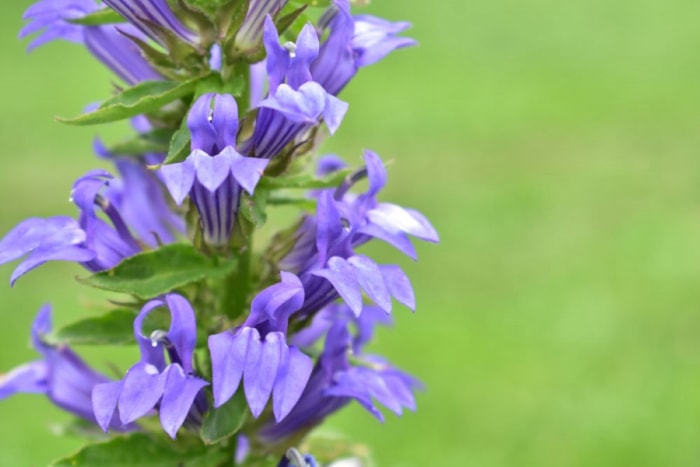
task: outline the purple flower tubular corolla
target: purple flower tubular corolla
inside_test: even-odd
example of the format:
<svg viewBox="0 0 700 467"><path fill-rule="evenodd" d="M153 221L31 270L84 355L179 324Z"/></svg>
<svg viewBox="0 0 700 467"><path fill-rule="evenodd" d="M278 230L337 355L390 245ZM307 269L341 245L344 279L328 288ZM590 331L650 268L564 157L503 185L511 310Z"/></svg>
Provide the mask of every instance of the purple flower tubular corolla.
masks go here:
<svg viewBox="0 0 700 467"><path fill-rule="evenodd" d="M147 154L143 156L143 161L131 156L122 156L110 153L97 139L94 143L94 152L102 158L110 160L114 163L121 177L113 179L105 188L104 195L116 208L125 222L135 234L139 241L154 249L161 244L166 244L174 242L179 234L184 234L186 230L184 220L170 209L164 190L164 186L158 178L157 173L148 169L144 164L148 163L157 164L161 162L164 156L159 154Z"/></svg>
<svg viewBox="0 0 700 467"><path fill-rule="evenodd" d="M98 423L106 432L114 422L116 411L122 424L126 425L150 413L155 409L159 412L160 420L165 431L173 438L184 423L189 422L196 426L201 424L203 415L208 408L205 396L201 390L210 383L196 376L192 363L196 339L196 326L194 310L186 299L176 294L168 294L164 298L150 301L143 308L134 323L134 334L139 346L142 360L129 369L123 380L97 385L92 392L93 408ZM149 337L142 335L142 327L145 319L155 308L168 307L171 317L171 324L168 332L156 331ZM170 363L166 363L165 353L169 355Z"/></svg>
<svg viewBox="0 0 700 467"><path fill-rule="evenodd" d="M103 0L105 4L115 10L146 35L164 47L168 47L168 37L175 36L184 42L194 46L198 43L199 36L187 28L175 15L169 6L166 0Z"/></svg>
<svg viewBox="0 0 700 467"><path fill-rule="evenodd" d="M415 310L415 297L409 280L400 267L393 265L378 265L368 257L355 254L354 250L372 238L378 238L386 241L414 259L416 254L408 235L430 242L437 242L439 238L435 230L420 213L391 204L378 202L376 196L386 183L386 171L379 157L368 150L365 154L366 167L365 171L369 181L369 189L365 194L357 196L347 192L352 181L333 192L327 189L317 192L318 201L316 218L304 218L294 248L279 264L280 269L298 274L306 292L304 304L300 313L302 317L321 309L340 296L357 315L362 311L362 292L389 314L392 308L391 297L410 308ZM329 168L341 166L335 159L326 164Z"/></svg>
<svg viewBox="0 0 700 467"><path fill-rule="evenodd" d="M136 28L125 24L118 27L111 26L85 27L84 38L86 48L97 58L129 85L133 86L144 81L153 80L162 80L163 78L146 60L136 44L124 35L140 38L141 34Z"/></svg>
<svg viewBox="0 0 700 467"><path fill-rule="evenodd" d="M29 7L23 18L31 21L20 32L20 39L44 30L31 41L28 47L30 51L48 42L59 39L82 44L99 60L129 85L133 85L148 80L159 80L163 77L153 69L144 58L136 45L122 33L141 38L141 33L131 25L113 25L89 26L71 23L69 20L81 18L98 10L98 5L92 0L43 0Z"/></svg>
<svg viewBox="0 0 700 467"><path fill-rule="evenodd" d="M312 79L321 84L329 94L337 95L357 73L360 68L376 63L394 50L417 44L413 39L396 36L410 27L410 22L391 22L369 15L351 16L349 0L335 0L333 5L328 9L319 22L320 29L330 28L330 34L321 46L318 56L311 66Z"/></svg>
<svg viewBox="0 0 700 467"><path fill-rule="evenodd" d="M161 173L165 183L178 206L189 195L199 212L205 241L212 246L225 245L230 237L238 210L242 189L252 194L269 161L243 156L236 150L236 136L238 129L238 111L235 99L230 95L205 94L194 103L188 116L188 125L192 139L191 147L192 151L184 162L161 166Z"/></svg>
<svg viewBox="0 0 700 467"><path fill-rule="evenodd" d="M349 308L342 306L336 306L322 312L330 322L327 331L324 349L313 370L307 386L295 407L282 422L265 424L259 431L260 440L267 444L277 444L302 431L310 429L319 424L328 416L342 408L354 399L383 423L384 417L374 403L373 399L400 416L404 408L415 410L414 390L423 388L421 383L409 375L398 370L383 360L374 357L360 356L367 330L373 328L377 323L384 322L377 313L368 310L362 313L358 319ZM365 337L360 337L362 330L354 337L347 328L352 322L357 329L365 329ZM355 354L355 362L362 366L356 366L350 362L349 356L351 352ZM294 342L305 340L294 338ZM315 341L318 336L308 343Z"/></svg>
<svg viewBox="0 0 700 467"><path fill-rule="evenodd" d="M265 20L268 15L273 16L277 15L287 2L287 0L251 0L247 14L235 38L235 46L238 51L247 52L254 50L259 46L263 35L264 24Z"/></svg>
<svg viewBox="0 0 700 467"><path fill-rule="evenodd" d="M46 304L39 310L32 327L32 345L42 355L42 359L23 365L0 377L0 400L18 393L32 393L45 394L56 406L91 422L97 423L92 408L91 395L94 385L110 382L110 379L93 370L68 347L64 345L49 345L43 341L43 336L52 331L51 306ZM130 429L134 426L124 427L120 424L109 427L116 430Z"/></svg>
<svg viewBox="0 0 700 467"><path fill-rule="evenodd" d="M282 281L260 292L252 302L250 315L242 327L211 336L209 342L213 375L213 391L216 408L220 406L233 397L243 379L244 391L253 417L259 417L271 396L273 400L273 413L277 421L283 420L297 403L308 380L313 364L312 360L295 346L289 346L286 341L287 324L289 316L300 308L304 300L304 289L296 276L282 272Z"/></svg>
<svg viewBox="0 0 700 467"><path fill-rule="evenodd" d="M78 220L63 216L48 218L31 218L22 222L9 232L0 242L0 264L8 262L27 256L14 271L11 277L11 285L24 274L47 261L60 260L77 262L93 273L113 268L123 260L142 251L142 244L154 243L157 235L161 242L169 238L165 234L178 226L172 225L155 226L155 222L160 219L169 219L170 215L160 212L168 207L161 205L153 199L146 201L128 191L133 188L148 193L152 190L145 187L150 183L158 183L143 167L125 175L129 180L129 185L111 185L113 178L108 172L97 170L90 172L76 181L71 194L72 200L81 211ZM149 229L140 240L133 236L127 225L127 219L134 222L142 230ZM96 208L103 213L109 222L101 218Z"/></svg>
<svg viewBox="0 0 700 467"><path fill-rule="evenodd" d="M318 53L319 47L318 36L312 25L308 24L303 28L293 46L283 47L273 21L267 16L264 27L264 41L267 54L266 64L269 82L269 95L258 104L259 111L252 137L242 143L242 148L245 153L253 153L257 157L267 159L279 154L288 144L324 120L331 134L337 130L348 108L347 104L326 92L322 86L312 80L309 66Z"/></svg>

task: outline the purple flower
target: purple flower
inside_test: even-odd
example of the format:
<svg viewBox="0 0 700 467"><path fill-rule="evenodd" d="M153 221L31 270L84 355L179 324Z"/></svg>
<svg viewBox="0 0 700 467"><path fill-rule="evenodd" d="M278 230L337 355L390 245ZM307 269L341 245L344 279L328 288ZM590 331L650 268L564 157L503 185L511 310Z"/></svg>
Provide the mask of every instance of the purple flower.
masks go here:
<svg viewBox="0 0 700 467"><path fill-rule="evenodd" d="M313 27L309 23L302 29L295 44L284 46L280 45L278 33L269 15L265 23L264 41L267 52L266 65L270 90L269 95L258 104L259 110L252 137L241 144L245 153L251 153L260 158L271 158L279 153L291 142L318 124L323 118L332 134L337 130L348 108L347 104L326 92L318 83L312 81L309 66L318 53L318 37Z"/></svg>
<svg viewBox="0 0 700 467"><path fill-rule="evenodd" d="M0 377L0 400L18 393L33 393L44 394L57 406L91 422L97 423L92 409L91 394L95 385L109 382L108 378L93 370L68 347L64 345L49 345L43 341L43 336L52 331L51 306L46 304L39 311L32 327L32 345L42 355L42 359L23 365ZM119 430L122 426L114 425L110 427ZM132 429L128 425L125 429Z"/></svg>
<svg viewBox="0 0 700 467"><path fill-rule="evenodd" d="M193 104L188 117L188 125L192 139L192 152L184 162L162 166L161 171L165 183L176 203L181 204L186 196L190 196L199 213L205 241L211 245L225 245L230 237L238 210L242 189L252 194L268 162L267 160L242 156L236 149L236 136L238 129L238 111L235 99L229 95L205 94Z"/></svg>
<svg viewBox="0 0 700 467"><path fill-rule="evenodd" d="M334 5L329 8L318 23L321 29L329 28L330 32L327 39L321 46L318 56L311 66L311 72L314 80L322 85L330 94L337 95L357 73L360 68L376 63L394 50L417 44L413 39L396 36L397 34L409 28L411 23L401 22L394 23L369 15L360 15L353 17L350 12L350 0L334 0Z"/></svg>
<svg viewBox="0 0 700 467"><path fill-rule="evenodd" d="M334 303L319 311L314 317L310 325L293 335L290 339L291 343L301 348L307 348L315 346L339 319L353 324L356 331L352 338L351 344L353 354L361 354L365 345L371 342L377 325L389 326L393 324L392 317L379 307L364 305L362 313L358 316L351 312L348 306L342 303Z"/></svg>
<svg viewBox="0 0 700 467"><path fill-rule="evenodd" d="M305 217L299 230L294 248L279 264L280 269L292 272L298 275L306 292L305 301L300 314L305 316L322 308L341 296L357 315L362 311L362 292L388 313L392 308L391 297L411 309L415 309L415 297L409 280L400 267L393 265L378 265L368 257L356 254L355 249L373 238L383 239L415 259L415 251L407 235L435 243L439 239L435 230L420 213L391 204L378 202L376 196L386 183L386 170L376 154L367 151L365 155L366 167L334 192L326 189L316 193L318 200L316 217ZM360 176L368 176L369 188L367 192L358 196L347 191ZM323 163L323 170L330 170L341 165L335 159Z"/></svg>
<svg viewBox="0 0 700 467"><path fill-rule="evenodd" d="M421 383L409 375L394 368L388 362L372 356L362 356L362 338L352 335L347 328L351 323L359 329L371 328L379 322L375 314L369 311L362 313L358 319L348 307L337 306L324 313L332 322L327 331L324 349L297 404L285 419L276 423L269 422L259 430L260 440L267 444L278 444L289 438L320 424L325 418L343 407L354 399L381 421L385 419L372 400L380 403L398 415L402 413L403 408L415 409L413 391L422 387ZM355 356L351 363L349 356L352 352Z"/></svg>
<svg viewBox="0 0 700 467"><path fill-rule="evenodd" d="M28 8L23 15L23 19L31 21L20 30L19 38L23 38L43 30L39 35L30 42L27 50L31 50L53 40L60 39L72 42L83 43L84 39L83 35L85 26L69 22L69 20L81 18L98 10L100 6L93 0L41 0Z"/></svg>
<svg viewBox="0 0 700 467"><path fill-rule="evenodd" d="M365 151L364 158L366 164L365 168L359 175L366 175L369 182L369 188L367 192L358 196L348 192L354 182L353 178L334 193L334 199L339 200L337 204L341 216L349 223L354 234L352 240L353 246L358 246L365 242L371 237L380 239L390 244L403 253L415 260L417 255L408 237L412 236L421 240L433 243L439 242L439 236L434 228L426 218L416 210L404 208L395 204L379 202L376 197L386 184L387 178L386 168L377 154L371 151Z"/></svg>
<svg viewBox="0 0 700 467"><path fill-rule="evenodd" d="M207 409L206 396L200 391L210 383L196 376L193 366L193 356L196 340L196 326L194 310L186 299L176 294L168 294L162 299L152 300L145 305L134 322L134 332L141 354L141 360L128 371L123 380L96 385L92 394L93 408L98 423L106 432L112 423L116 411L122 424L128 424L150 413L155 409L159 412L160 420L165 431L174 439L179 429L186 421L199 426ZM143 336L142 327L145 319L155 308L168 307L171 317L171 324L168 331L156 331L150 336ZM171 363L166 363L166 352Z"/></svg>
<svg viewBox="0 0 700 467"><path fill-rule="evenodd" d="M114 26L84 27L84 40L86 48L97 58L129 85L134 85L144 81L153 80L162 80L163 78L147 61L136 44L123 34L139 38L141 35L138 30L129 25L121 25L118 28Z"/></svg>
<svg viewBox="0 0 700 467"><path fill-rule="evenodd" d="M179 234L185 234L185 221L178 215L172 211L168 203L162 182L158 178L158 173L147 168L145 164L149 163L156 164L161 163L164 156L160 154L144 154L143 161L131 156L122 156L110 153L97 139L94 143L94 150L100 157L113 161L121 177L112 179L105 189L103 194L115 207L125 222L138 239L149 247L154 248L160 245L174 242Z"/></svg>
<svg viewBox="0 0 700 467"><path fill-rule="evenodd" d="M75 182L71 195L72 201L81 210L78 220L63 216L48 218L30 218L20 223L0 240L0 264L8 262L27 256L14 271L11 277L11 285L22 275L47 261L58 260L78 262L92 273L113 268L123 260L142 251L142 244L155 246L158 240L167 241L174 238L171 233L181 227L172 222L171 213L162 211L168 207L159 203L157 197L144 200L136 194L154 193L148 184L159 184L144 168L129 167L125 175L128 185L112 184L113 178L108 172L97 170L89 172ZM134 231L144 236L136 238L130 230L128 222L133 222Z"/></svg>
<svg viewBox="0 0 700 467"><path fill-rule="evenodd" d="M98 10L98 5L92 0L43 0L29 7L23 18L31 21L20 32L20 39L40 31L40 34L29 43L28 51L53 40L60 39L85 45L91 53L129 85L133 85L146 80L159 80L163 78L156 72L143 57L137 46L123 34L139 37L142 35L131 25L121 25L117 27L113 25L89 26L72 23L68 20L81 18Z"/></svg>
<svg viewBox="0 0 700 467"><path fill-rule="evenodd" d="M267 84L267 79L266 62L264 59L263 61L250 65L249 79L250 81L250 98L249 107L255 109L265 96L265 88Z"/></svg>
<svg viewBox="0 0 700 467"><path fill-rule="evenodd" d="M304 300L304 290L296 276L282 272L282 282L269 287L258 294L252 302L250 315L242 327L208 337L212 364L213 378L213 391L216 408L232 398L243 379L244 391L252 413L256 418L261 414L271 396L273 400L273 412L276 420L280 421L287 416L299 399L309 377L313 363L310 358L294 346L289 346L286 341L287 322L290 315L299 309Z"/></svg>
<svg viewBox="0 0 700 467"><path fill-rule="evenodd" d="M288 0L251 0L249 8L245 18L236 36L235 43L236 49L241 52L249 52L256 49L259 45L263 35L263 27L265 20L268 15L275 16L286 4Z"/></svg>
<svg viewBox="0 0 700 467"><path fill-rule="evenodd" d="M198 41L198 35L187 28L175 15L169 6L166 0L103 0L105 4L119 13L142 32L162 46L168 47L169 37L174 36L191 45L196 45Z"/></svg>

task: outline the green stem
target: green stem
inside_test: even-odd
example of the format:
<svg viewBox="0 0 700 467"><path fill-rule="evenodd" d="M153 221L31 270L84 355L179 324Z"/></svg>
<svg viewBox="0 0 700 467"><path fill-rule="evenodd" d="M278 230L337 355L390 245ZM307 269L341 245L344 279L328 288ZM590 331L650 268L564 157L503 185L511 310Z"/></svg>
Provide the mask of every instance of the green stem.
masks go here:
<svg viewBox="0 0 700 467"><path fill-rule="evenodd" d="M248 306L248 299L251 289L251 279L250 275L251 267L251 262L253 246L252 235L247 235L247 243L238 256L238 267L233 273L225 278L223 285L224 287L221 308L222 313L229 317L233 321L235 321L246 313Z"/></svg>

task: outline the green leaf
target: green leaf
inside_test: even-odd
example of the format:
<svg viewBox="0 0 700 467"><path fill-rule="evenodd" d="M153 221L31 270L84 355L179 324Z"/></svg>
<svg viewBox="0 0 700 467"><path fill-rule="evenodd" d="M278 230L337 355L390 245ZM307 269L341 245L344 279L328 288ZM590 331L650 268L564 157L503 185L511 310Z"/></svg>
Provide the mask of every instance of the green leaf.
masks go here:
<svg viewBox="0 0 700 467"><path fill-rule="evenodd" d="M169 103L193 93L198 83L203 78L196 78L185 82L163 81L146 81L128 89L102 104L97 110L69 119L57 117L60 122L75 125L88 125L104 123L126 119L141 114L156 111Z"/></svg>
<svg viewBox="0 0 700 467"><path fill-rule="evenodd" d="M224 450L209 448L201 444L184 443L178 438L178 443L158 438L142 433L135 433L127 436L119 436L102 443L89 444L73 455L59 460L53 463L52 467L81 467L85 466L118 467L174 467L214 466L226 461L231 455Z"/></svg>
<svg viewBox="0 0 700 467"><path fill-rule="evenodd" d="M230 31L238 31L242 23L249 8L250 0L213 0L219 3L215 9L217 17L216 22L219 34L223 37L228 37ZM233 37L230 37L223 44L230 43Z"/></svg>
<svg viewBox="0 0 700 467"><path fill-rule="evenodd" d="M115 11L108 8L104 8L79 18L67 19L69 23L77 24L87 26L96 26L108 24L122 23L126 21L120 14Z"/></svg>
<svg viewBox="0 0 700 467"><path fill-rule="evenodd" d="M55 331L45 338L48 343L61 343L75 345L121 345L135 343L133 335L133 324L136 314L133 310L123 309L117 309L100 316L87 318L65 326Z"/></svg>
<svg viewBox="0 0 700 467"><path fill-rule="evenodd" d="M242 216L256 227L260 227L266 223L267 219L266 209L269 192L266 190L258 188L252 197L246 194L241 199L239 211Z"/></svg>
<svg viewBox="0 0 700 467"><path fill-rule="evenodd" d="M181 128L174 132L170 144L167 157L163 164L175 163L184 161L190 153L190 149L191 137L188 129L186 128Z"/></svg>
<svg viewBox="0 0 700 467"><path fill-rule="evenodd" d="M113 154L127 156L140 156L152 152L163 153L167 151L169 142L173 134L172 130L161 128L152 131L148 133L140 134L132 138L109 147L109 151Z"/></svg>
<svg viewBox="0 0 700 467"><path fill-rule="evenodd" d="M291 205L296 206L302 209L310 210L314 210L317 205L315 199L307 198L299 198L280 196L270 196L267 200L267 204L270 205L280 206Z"/></svg>
<svg viewBox="0 0 700 467"><path fill-rule="evenodd" d="M353 169L342 169L322 178L316 178L312 175L308 174L296 175L285 177L263 177L258 186L269 189L281 189L285 188L294 189L318 189L333 188L339 186L344 181L347 176L353 172Z"/></svg>
<svg viewBox="0 0 700 467"><path fill-rule="evenodd" d="M175 244L162 247L156 250L139 254L124 261L112 270L102 272L78 281L94 287L112 291L131 294L143 299L149 299L169 292L176 288L207 278L221 278L235 269L235 263L231 261L220 264L213 258L208 257L196 251L192 245Z"/></svg>
<svg viewBox="0 0 700 467"><path fill-rule="evenodd" d="M51 427L54 435L71 437L79 439L83 442L90 441L104 441L110 438L109 434L104 433L101 428L93 422L82 418L76 417L62 423L53 423Z"/></svg>
<svg viewBox="0 0 700 467"><path fill-rule="evenodd" d="M306 9L308 5L304 4L290 13L282 17L276 21L276 26L281 36L302 14Z"/></svg>
<svg viewBox="0 0 700 467"><path fill-rule="evenodd" d="M215 444L235 434L241 429L247 418L248 414L247 403L242 391L238 391L230 400L218 408L210 410L205 417L201 431L201 438L207 444Z"/></svg>

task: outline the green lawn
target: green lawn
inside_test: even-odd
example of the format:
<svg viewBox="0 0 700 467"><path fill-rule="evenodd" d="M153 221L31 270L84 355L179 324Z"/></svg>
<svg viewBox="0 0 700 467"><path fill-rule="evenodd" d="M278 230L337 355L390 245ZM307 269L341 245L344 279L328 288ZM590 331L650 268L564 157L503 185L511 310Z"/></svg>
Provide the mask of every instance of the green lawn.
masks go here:
<svg viewBox="0 0 700 467"><path fill-rule="evenodd" d="M381 425L357 406L332 419L332 427L372 446L379 466L532 467L557 466L696 466L700 461L700 207L700 36L700 3L687 0L641 0L634 2L532 0L405 2L376 0L368 12L412 21L421 47L402 51L361 74L342 97L352 105L339 135L326 145L355 163L365 147L393 160L386 198L424 211L443 235L440 246L419 245L420 262L412 265L381 244L370 247L373 255L405 265L415 285L419 306L417 314L397 309L397 327L380 333L376 349L425 381L428 390L419 396L419 410ZM0 174L0 229L3 233L25 217L73 212L67 198L73 179L98 163L90 154L90 140L98 133L115 139L120 130L63 128L51 116L77 114L84 104L106 97L111 78L77 46L55 43L28 56L15 38L27 0L5 5L0 20L1 82L0 138L5 162ZM14 289L0 287L2 310L0 368L7 369L34 357L27 344L29 325L38 306L49 300L56 305L56 320L64 323L104 296L74 284L80 268L53 263L22 279ZM49 431L66 418L40 397L22 396L1 402L0 465L40 465L81 445L78 439L54 437ZM118 362L134 360L135 349L120 350ZM105 352L89 357L97 365L113 358ZM12 266L0 267L0 283L8 282Z"/></svg>

